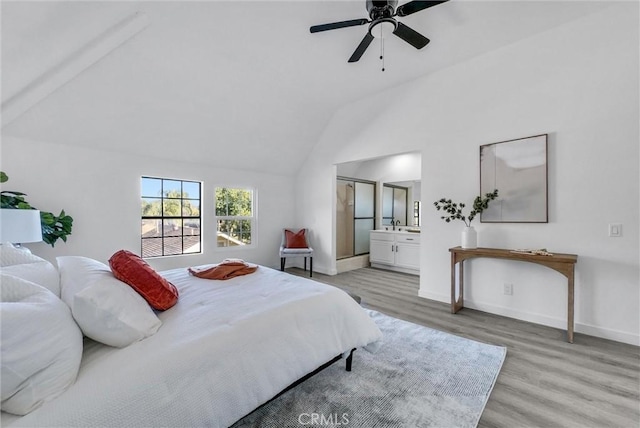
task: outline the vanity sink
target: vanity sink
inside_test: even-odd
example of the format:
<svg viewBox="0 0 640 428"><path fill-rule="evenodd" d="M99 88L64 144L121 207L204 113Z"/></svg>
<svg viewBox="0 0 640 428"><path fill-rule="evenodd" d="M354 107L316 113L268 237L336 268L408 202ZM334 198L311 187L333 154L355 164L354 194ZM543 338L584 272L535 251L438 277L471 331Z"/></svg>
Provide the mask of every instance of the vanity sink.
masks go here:
<svg viewBox="0 0 640 428"><path fill-rule="evenodd" d="M407 228L401 227L397 227L396 230L392 230L391 228L387 229L378 229L374 231L376 232L397 233L420 233L420 229Z"/></svg>
<svg viewBox="0 0 640 428"><path fill-rule="evenodd" d="M420 228L411 226L403 227L396 227L395 232L392 228L380 230L372 230L370 233L370 247L369 260L372 267L390 270L417 275L420 273L420 247L421 235L417 233Z"/></svg>

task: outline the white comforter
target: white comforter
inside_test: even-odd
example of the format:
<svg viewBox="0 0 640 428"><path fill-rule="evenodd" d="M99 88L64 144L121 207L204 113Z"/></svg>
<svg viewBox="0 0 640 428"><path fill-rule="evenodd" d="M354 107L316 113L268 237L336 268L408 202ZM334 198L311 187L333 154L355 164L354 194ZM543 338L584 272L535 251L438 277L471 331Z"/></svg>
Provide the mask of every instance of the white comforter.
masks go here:
<svg viewBox="0 0 640 428"><path fill-rule="evenodd" d="M375 346L382 336L376 325L351 297L339 289L260 266L256 273L224 281L205 280L189 276L184 268L161 272L180 290L178 305L158 315L164 323L155 335L122 349L108 347L87 339L78 380L64 394L24 417L14 419L3 413L2 425L20 426L103 427L185 427L189 426L226 427L250 412L293 382L339 354L355 347Z"/></svg>

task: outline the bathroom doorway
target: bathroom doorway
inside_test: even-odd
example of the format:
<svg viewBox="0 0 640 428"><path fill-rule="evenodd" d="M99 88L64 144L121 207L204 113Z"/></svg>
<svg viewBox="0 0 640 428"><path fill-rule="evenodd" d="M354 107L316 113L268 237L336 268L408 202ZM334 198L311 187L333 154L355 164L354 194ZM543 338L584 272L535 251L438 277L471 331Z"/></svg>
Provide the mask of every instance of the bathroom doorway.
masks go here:
<svg viewBox="0 0 640 428"><path fill-rule="evenodd" d="M375 182L345 177L337 177L336 230L336 259L343 259L369 253L369 231L375 229L375 204L376 186Z"/></svg>

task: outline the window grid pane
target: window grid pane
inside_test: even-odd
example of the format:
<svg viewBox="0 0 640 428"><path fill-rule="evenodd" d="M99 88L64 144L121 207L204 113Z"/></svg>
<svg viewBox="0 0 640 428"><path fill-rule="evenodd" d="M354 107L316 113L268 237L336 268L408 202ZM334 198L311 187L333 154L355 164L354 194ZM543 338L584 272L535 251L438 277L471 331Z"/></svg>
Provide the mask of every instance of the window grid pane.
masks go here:
<svg viewBox="0 0 640 428"><path fill-rule="evenodd" d="M200 201L192 199L182 199L182 217L200 217Z"/></svg>
<svg viewBox="0 0 640 428"><path fill-rule="evenodd" d="M197 182L158 178L142 177L141 182L141 253L143 258L173 255L201 253L201 220L200 205L201 183Z"/></svg>

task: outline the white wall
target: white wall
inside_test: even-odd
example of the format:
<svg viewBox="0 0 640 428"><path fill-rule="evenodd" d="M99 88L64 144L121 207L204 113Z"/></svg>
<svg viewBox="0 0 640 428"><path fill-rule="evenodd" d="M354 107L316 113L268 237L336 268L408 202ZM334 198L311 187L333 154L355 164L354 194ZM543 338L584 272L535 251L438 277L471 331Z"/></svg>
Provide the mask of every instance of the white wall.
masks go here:
<svg viewBox="0 0 640 428"><path fill-rule="evenodd" d="M150 157L132 156L113 152L24 140L3 136L0 168L9 175L9 181L3 186L3 190L17 190L28 194L27 201L38 208L58 214L61 208L74 218L73 231L66 244L59 240L53 248L43 243L27 245L34 253L55 263L55 257L62 255L82 255L106 262L115 251L124 248L140 255L140 179L141 175L202 181L203 253L198 255L176 256L147 259L153 267L160 270L218 262L227 257L238 257L272 267L279 267L278 248L280 244L282 227L291 227L294 218L293 185L290 177L237 170L227 170L196 163L174 162ZM216 185L254 187L257 191L257 245L250 249L227 248L221 249L216 248L213 192Z"/></svg>
<svg viewBox="0 0 640 428"><path fill-rule="evenodd" d="M343 107L335 114L297 178L297 216L319 235L315 267L331 272L335 267L332 249L332 205L335 164L418 150L422 152L423 233L420 295L449 303L450 265L448 248L459 245L462 224L445 224L430 203L444 196L470 203L479 190L478 146L484 144L545 133L549 133L549 224L484 224L475 222L481 246L508 248L548 248L551 252L578 253L575 308L576 331L640 345L639 244L639 62L638 3L626 2L461 64ZM479 258L468 263L465 305L470 307L566 329L566 278L542 266ZM623 223L624 237L608 238L607 223ZM514 296L501 295L504 282L514 283Z"/></svg>

